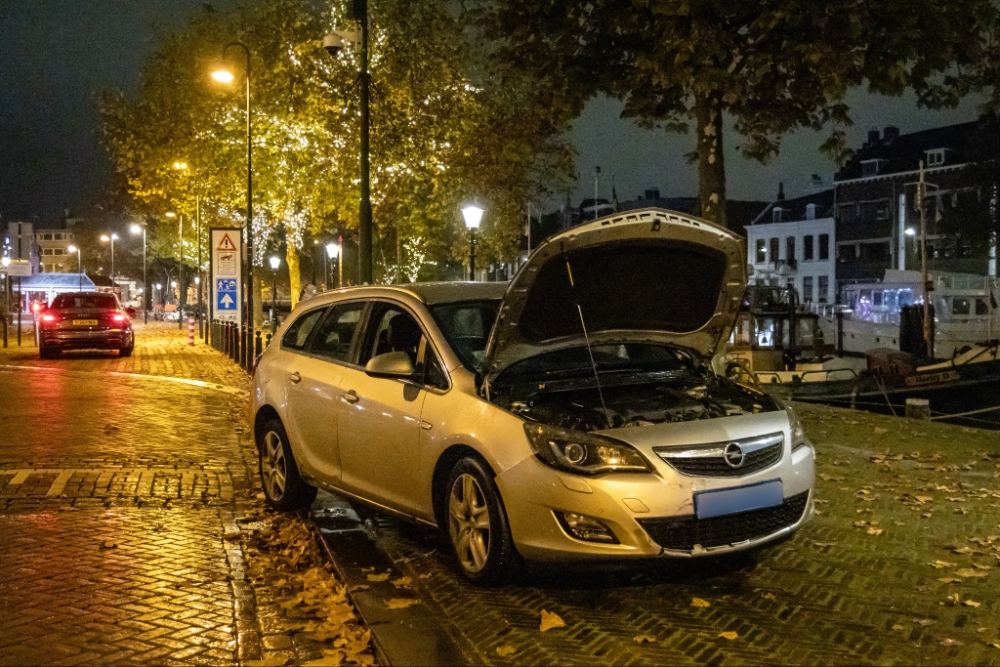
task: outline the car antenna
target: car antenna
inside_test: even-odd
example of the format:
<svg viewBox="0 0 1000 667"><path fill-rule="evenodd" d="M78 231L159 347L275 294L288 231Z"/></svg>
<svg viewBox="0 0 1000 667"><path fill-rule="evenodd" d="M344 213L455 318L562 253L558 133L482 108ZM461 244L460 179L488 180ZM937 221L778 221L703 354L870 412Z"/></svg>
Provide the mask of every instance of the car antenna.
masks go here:
<svg viewBox="0 0 1000 667"><path fill-rule="evenodd" d="M575 285L569 260L564 255L564 259L571 288L573 292L588 352L589 357L594 374L597 388L606 422L609 428L613 426L611 422L604 398L597 367L593 355L592 349L579 300L576 296L575 291Z"/></svg>

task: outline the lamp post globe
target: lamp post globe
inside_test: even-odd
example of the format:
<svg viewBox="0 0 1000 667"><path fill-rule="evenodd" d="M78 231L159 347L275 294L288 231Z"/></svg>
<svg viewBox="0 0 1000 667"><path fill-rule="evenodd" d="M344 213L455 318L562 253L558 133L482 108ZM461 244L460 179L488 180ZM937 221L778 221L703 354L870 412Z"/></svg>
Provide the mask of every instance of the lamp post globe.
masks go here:
<svg viewBox="0 0 1000 667"><path fill-rule="evenodd" d="M475 280L475 251L476 231L480 225L484 211L483 209L473 204L469 205L462 209L462 212L466 227L470 232L470 280Z"/></svg>

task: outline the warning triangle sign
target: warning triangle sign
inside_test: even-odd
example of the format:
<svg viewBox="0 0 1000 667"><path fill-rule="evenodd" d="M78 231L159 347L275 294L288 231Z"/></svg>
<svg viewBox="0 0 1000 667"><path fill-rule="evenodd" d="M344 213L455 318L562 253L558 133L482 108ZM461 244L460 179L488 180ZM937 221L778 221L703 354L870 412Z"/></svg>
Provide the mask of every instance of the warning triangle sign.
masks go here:
<svg viewBox="0 0 1000 667"><path fill-rule="evenodd" d="M236 251L237 248L230 237L229 233L224 234L216 250L223 251Z"/></svg>

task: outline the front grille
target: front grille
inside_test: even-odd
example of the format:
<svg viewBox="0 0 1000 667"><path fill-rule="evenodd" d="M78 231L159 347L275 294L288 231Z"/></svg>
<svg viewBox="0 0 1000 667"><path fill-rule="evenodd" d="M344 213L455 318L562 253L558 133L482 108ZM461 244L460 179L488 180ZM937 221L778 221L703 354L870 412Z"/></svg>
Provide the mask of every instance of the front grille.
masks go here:
<svg viewBox="0 0 1000 667"><path fill-rule="evenodd" d="M665 549L690 551L697 545L708 548L730 545L767 536L793 524L800 520L805 510L809 491L785 499L782 505L704 519L699 519L694 515L678 517L639 519L639 523L655 542Z"/></svg>
<svg viewBox="0 0 1000 667"><path fill-rule="evenodd" d="M654 450L659 457L680 473L691 476L720 477L738 477L748 475L765 469L780 461L783 453L784 441L783 433L774 433L762 438L733 441L729 443L717 443L690 448L670 447L655 447ZM736 466L726 462L726 447L738 446L743 453L742 463Z"/></svg>

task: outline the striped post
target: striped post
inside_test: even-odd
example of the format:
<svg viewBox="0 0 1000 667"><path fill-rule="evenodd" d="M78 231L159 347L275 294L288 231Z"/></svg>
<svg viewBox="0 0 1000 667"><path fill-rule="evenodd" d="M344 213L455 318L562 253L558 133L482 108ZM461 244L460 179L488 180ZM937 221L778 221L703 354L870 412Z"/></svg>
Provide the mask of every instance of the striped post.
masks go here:
<svg viewBox="0 0 1000 667"><path fill-rule="evenodd" d="M189 315L188 320L188 346L195 346L194 335L195 328L194 325L194 317Z"/></svg>

